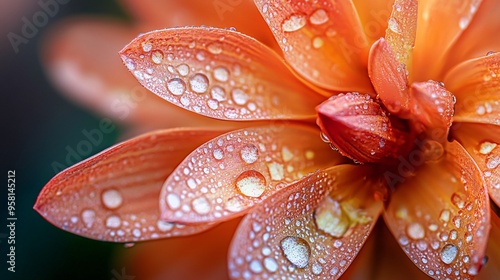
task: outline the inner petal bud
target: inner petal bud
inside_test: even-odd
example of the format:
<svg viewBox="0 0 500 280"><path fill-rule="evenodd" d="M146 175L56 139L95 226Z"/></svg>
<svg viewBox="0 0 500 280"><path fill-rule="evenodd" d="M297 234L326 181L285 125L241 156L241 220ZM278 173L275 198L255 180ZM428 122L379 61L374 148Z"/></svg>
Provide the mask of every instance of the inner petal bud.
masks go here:
<svg viewBox="0 0 500 280"><path fill-rule="evenodd" d="M330 142L337 148L341 154L361 163L372 162L381 162L396 158L406 150L406 139L410 136L400 126L396 127L394 121L390 119L382 107L368 95L356 93L339 94L331 98L321 104L316 108L318 116L317 123Z"/></svg>

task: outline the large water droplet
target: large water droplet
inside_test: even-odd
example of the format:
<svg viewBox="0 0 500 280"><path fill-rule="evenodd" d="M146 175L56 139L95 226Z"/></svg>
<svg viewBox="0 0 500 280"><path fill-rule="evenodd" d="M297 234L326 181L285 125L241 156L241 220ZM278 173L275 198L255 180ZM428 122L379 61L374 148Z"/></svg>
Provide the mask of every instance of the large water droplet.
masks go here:
<svg viewBox="0 0 500 280"><path fill-rule="evenodd" d="M464 194L459 192L454 192L451 197L451 201L454 205L460 209L464 208L466 200L465 196Z"/></svg>
<svg viewBox="0 0 500 280"><path fill-rule="evenodd" d="M264 176L260 172L253 170L248 170L243 172L237 177L236 182L236 186L241 193L246 196L253 197L260 197L264 192L266 188L266 180Z"/></svg>
<svg viewBox="0 0 500 280"><path fill-rule="evenodd" d="M479 152L484 155L486 155L490 154L497 145L496 143L492 143L492 142L485 141L480 144Z"/></svg>
<svg viewBox="0 0 500 280"><path fill-rule="evenodd" d="M242 199L240 196L236 196L227 200L224 205L227 210L233 212L239 212L243 210L244 206Z"/></svg>
<svg viewBox="0 0 500 280"><path fill-rule="evenodd" d="M199 94L204 93L208 90L209 82L208 78L203 74L199 73L197 73L190 78L189 83L191 88L194 92L199 93Z"/></svg>
<svg viewBox="0 0 500 280"><path fill-rule="evenodd" d="M456 258L458 254L458 248L453 244L446 244L442 249L440 253L441 260L446 264L451 264Z"/></svg>
<svg viewBox="0 0 500 280"><path fill-rule="evenodd" d="M151 58L154 63L156 64L160 64L162 62L164 55L163 57L163 52L159 51L161 50L157 50L155 51L151 54Z"/></svg>
<svg viewBox="0 0 500 280"><path fill-rule="evenodd" d="M222 48L222 44L218 42L214 42L207 45L207 47L208 51L213 54L219 54L221 53L223 49Z"/></svg>
<svg viewBox="0 0 500 280"><path fill-rule="evenodd" d="M93 225L95 218L96 214L94 210L88 209L84 210L83 210L81 214L82 220L86 227L90 227Z"/></svg>
<svg viewBox="0 0 500 280"><path fill-rule="evenodd" d="M168 222L160 220L158 220L157 223L157 227L160 231L165 232L169 231L173 228L175 224L173 223Z"/></svg>
<svg viewBox="0 0 500 280"><path fill-rule="evenodd" d="M261 273L263 270L263 268L259 260L252 260L249 265L249 268L252 272L257 273Z"/></svg>
<svg viewBox="0 0 500 280"><path fill-rule="evenodd" d="M151 51L152 47L152 43L148 41L143 42L141 43L143 51L146 52L147 52Z"/></svg>
<svg viewBox="0 0 500 280"><path fill-rule="evenodd" d="M288 261L289 261L294 265L299 268L304 268L308 265L309 261L310 253L310 247L308 243L303 239L298 237L292 236L287 236L280 241L280 246L284 254Z"/></svg>
<svg viewBox="0 0 500 280"><path fill-rule="evenodd" d="M273 273L277 271L278 269L278 265L275 259L271 257L266 257L264 260L264 266L269 272Z"/></svg>
<svg viewBox="0 0 500 280"><path fill-rule="evenodd" d="M166 200L167 204L171 209L175 210L179 208L181 204L181 202L180 198L177 194L171 193L167 195Z"/></svg>
<svg viewBox="0 0 500 280"><path fill-rule="evenodd" d="M312 13L309 19L312 24L316 25L320 25L327 22L329 19L327 12L323 9L317 9L316 11Z"/></svg>
<svg viewBox="0 0 500 280"><path fill-rule="evenodd" d="M315 210L314 215L315 222L319 229L337 238L342 237L346 232L350 226L350 222L349 218L343 210L341 206L338 202L327 196L318 206Z"/></svg>
<svg viewBox="0 0 500 280"><path fill-rule="evenodd" d="M110 215L106 220L106 226L110 228L119 228L121 224L121 218L116 215Z"/></svg>
<svg viewBox="0 0 500 280"><path fill-rule="evenodd" d="M221 67L216 67L213 72L214 76L215 79L219 81L224 82L228 81L229 77L229 71L226 67L220 66Z"/></svg>
<svg viewBox="0 0 500 280"><path fill-rule="evenodd" d="M211 95L213 99L220 102L226 100L226 93L224 89L222 87L218 86L213 86L211 90Z"/></svg>
<svg viewBox="0 0 500 280"><path fill-rule="evenodd" d="M284 21L282 25L283 31L287 32L291 32L296 31L300 29L305 26L306 22L306 17L303 15L293 15Z"/></svg>
<svg viewBox="0 0 500 280"><path fill-rule="evenodd" d="M241 105L243 105L247 103L249 97L243 90L236 88L231 91L232 98L236 104Z"/></svg>
<svg viewBox="0 0 500 280"><path fill-rule="evenodd" d="M181 76L187 76L189 73L189 66L185 64L181 64L176 67L176 68L178 72Z"/></svg>
<svg viewBox="0 0 500 280"><path fill-rule="evenodd" d="M245 163L250 164L256 162L258 158L258 148L253 144L248 144L241 149L240 154L240 155L242 159Z"/></svg>
<svg viewBox="0 0 500 280"><path fill-rule="evenodd" d="M168 91L174 95L178 96L183 94L185 92L186 86L183 80L179 78L172 78L174 79L170 79L167 83L167 87Z"/></svg>
<svg viewBox="0 0 500 280"><path fill-rule="evenodd" d="M406 230L409 237L415 240L421 239L425 237L425 230L421 223L415 222L413 222L408 225Z"/></svg>
<svg viewBox="0 0 500 280"><path fill-rule="evenodd" d="M199 214L205 214L209 213L211 209L210 202L204 197L199 197L195 199L192 202L193 209Z"/></svg>
<svg viewBox="0 0 500 280"><path fill-rule="evenodd" d="M108 189L103 192L101 197L103 205L109 209L115 209L121 206L121 205L123 201L121 194L117 190L113 189Z"/></svg>

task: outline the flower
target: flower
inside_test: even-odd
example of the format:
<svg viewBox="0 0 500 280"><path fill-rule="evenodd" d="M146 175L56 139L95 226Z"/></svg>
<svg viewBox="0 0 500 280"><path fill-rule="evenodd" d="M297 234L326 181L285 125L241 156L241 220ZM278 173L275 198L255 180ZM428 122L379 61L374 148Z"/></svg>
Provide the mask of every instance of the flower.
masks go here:
<svg viewBox="0 0 500 280"><path fill-rule="evenodd" d="M249 37L231 29L184 27L152 31L136 38L120 52L124 64L143 86L170 103L202 115L227 121L260 121L247 124L239 122L237 131L224 128L183 128L155 131L122 143L57 175L42 190L35 207L46 219L65 230L99 240L131 242L199 233L220 223L245 215L232 237L228 258L229 277L234 278L339 278L353 261L381 216L400 246L418 268L432 278L474 278L486 263L485 253L491 256L481 276L487 277L498 271L498 215L490 209L490 197L497 206L500 202L500 140L498 91L500 84L500 53L494 53L500 43L494 33L500 22L495 16L500 5L493 1L451 1L443 6L431 1L396 0L392 3L372 0L371 4L346 1L292 1L275 5L273 1L255 0L256 4L282 49L286 63L271 49ZM374 11L389 11L384 17Z"/></svg>

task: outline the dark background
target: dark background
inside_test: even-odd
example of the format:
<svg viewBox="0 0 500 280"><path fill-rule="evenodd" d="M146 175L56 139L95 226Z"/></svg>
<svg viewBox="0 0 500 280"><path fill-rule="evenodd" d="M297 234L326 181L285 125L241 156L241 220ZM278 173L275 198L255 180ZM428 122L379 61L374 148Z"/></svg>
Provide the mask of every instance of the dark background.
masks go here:
<svg viewBox="0 0 500 280"><path fill-rule="evenodd" d="M0 279L114 279L113 271L122 272L115 261L118 251L124 250L123 245L93 241L68 233L53 226L47 222L32 209L39 192L47 181L55 175L51 163L55 161L65 162L66 146L74 147L82 138L81 129L91 129L99 126L99 117L65 99L51 84L46 77L40 64L39 50L41 38L49 30L51 25L64 18L75 15L90 14L108 15L123 18L127 17L116 1L74 0L59 6L59 11L54 17L50 17L47 25L40 28L35 37L31 38L27 44L21 44L17 55L6 36L10 31L20 35L24 17L31 19L36 12L42 10L37 1L27 0L2 0L1 8L1 44L0 48L1 126L1 173L3 177L0 192ZM8 229L6 220L7 208L7 170L15 170L16 176L16 273L6 271L9 266L6 262ZM94 148L93 154L113 144L118 136L118 132L114 134L106 134L102 144Z"/></svg>

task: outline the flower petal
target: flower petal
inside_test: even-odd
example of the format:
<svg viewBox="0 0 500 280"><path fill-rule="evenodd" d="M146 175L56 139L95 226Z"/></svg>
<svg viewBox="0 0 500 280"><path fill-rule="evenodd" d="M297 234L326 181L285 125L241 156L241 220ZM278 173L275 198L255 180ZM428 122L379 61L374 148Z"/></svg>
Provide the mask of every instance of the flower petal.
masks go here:
<svg viewBox="0 0 500 280"><path fill-rule="evenodd" d="M382 210L382 203L374 199L371 179L367 178L375 175L372 169L366 166L342 165L309 176L287 187L266 200L244 218L235 234L229 253L229 269L231 278L238 279L250 277L266 279L270 277L280 279L313 278L338 279L354 259L366 240Z"/></svg>
<svg viewBox="0 0 500 280"><path fill-rule="evenodd" d="M468 27L478 8L482 0L426 0L419 2L418 10L419 16L417 23L418 28L414 51L413 77L415 81L424 81L430 79L440 81L443 77L439 75L443 68L445 55L449 52L450 48L464 30Z"/></svg>
<svg viewBox="0 0 500 280"><path fill-rule="evenodd" d="M367 93L374 92L366 75L366 63L369 47L367 39L352 1L288 1L275 5L274 1L266 0L255 0L256 5L269 25L284 53L285 59L291 64L294 69L308 80L321 87L338 91L359 91Z"/></svg>
<svg viewBox="0 0 500 280"><path fill-rule="evenodd" d="M392 195L392 199L384 215L385 221L407 255L422 271L432 277L439 275L454 277L467 278L477 274L482 265L488 238L490 216L489 201L484 181L480 172L474 162L458 142L447 143L446 152L441 161L423 163L414 157L410 161L402 162L399 167L401 172L398 176L404 177L400 186ZM403 169L414 169L415 175L403 176Z"/></svg>
<svg viewBox="0 0 500 280"><path fill-rule="evenodd" d="M48 32L43 44L42 57L46 72L61 92L78 103L120 122L138 125L144 130L180 126L204 126L208 123L212 125L221 125L217 122L191 113L165 102L147 91L132 77L124 67L117 55L118 51L138 33L138 28L133 28L122 22L115 20L91 17L80 17L59 23Z"/></svg>
<svg viewBox="0 0 500 280"><path fill-rule="evenodd" d="M478 277L478 279L482 279L486 280L493 279L497 278L500 273L500 217L498 217L496 213L492 212L491 215L491 228L490 235L486 252L488 259L484 267Z"/></svg>
<svg viewBox="0 0 500 280"><path fill-rule="evenodd" d="M314 114L314 107L322 101L323 97L308 88L295 78L275 53L257 41L235 31L210 28L193 28L178 28L155 31L144 34L135 39L120 52L125 63L142 85L164 99L176 105L197 113L219 119L255 120L266 119L300 119L311 118Z"/></svg>
<svg viewBox="0 0 500 280"><path fill-rule="evenodd" d="M498 31L500 28L500 19L498 16L500 13L500 3L496 0L483 0L476 14L467 28L463 32L453 46L453 51L447 52L448 59L447 60L446 65L443 66L443 70L447 70L461 62L471 59L480 57L491 51L500 51L500 36L498 36Z"/></svg>
<svg viewBox="0 0 500 280"><path fill-rule="evenodd" d="M390 17L393 6L393 1L379 0L370 1L360 0L352 0L360 19L361 24L368 39L370 45L377 40L385 35L385 30L386 30L389 17Z"/></svg>
<svg viewBox="0 0 500 280"><path fill-rule="evenodd" d="M454 120L462 122L475 122L495 124L500 124L500 52L463 62L452 69L445 78L445 82L450 91L453 92L456 97L455 113Z"/></svg>
<svg viewBox="0 0 500 280"><path fill-rule="evenodd" d="M383 37L372 45L369 57L368 74L377 93L388 111L401 117L406 117L409 112L408 82L406 74L405 66L400 63L396 58L396 54L392 50L387 41Z"/></svg>
<svg viewBox="0 0 500 280"><path fill-rule="evenodd" d="M56 226L73 233L94 239L118 242L145 240L173 236L192 234L209 228L211 224L201 224L194 226L185 226L159 221L158 196L164 181L179 162L198 145L223 132L212 130L188 130L176 129L170 130L158 131L135 138L117 145L99 154L61 172L48 182L41 192L34 207L43 217Z"/></svg>
<svg viewBox="0 0 500 280"><path fill-rule="evenodd" d="M457 139L464 147L475 161L482 173L487 185L490 196L496 204L498 206L500 206L500 126L478 124L458 123L453 128L453 137Z"/></svg>
<svg viewBox="0 0 500 280"><path fill-rule="evenodd" d="M137 244L131 248L124 249L117 253L120 259L124 260L119 262L128 269L126 274L136 276L136 279L192 279L215 280L228 279L227 262L227 252L231 239L240 219L235 219L230 221L222 223L209 230L195 235L164 239L151 242L142 242Z"/></svg>
<svg viewBox="0 0 500 280"><path fill-rule="evenodd" d="M394 53L398 62L404 67L407 72L405 76L411 77L412 54L416 35L417 12L418 0L396 0L394 3L393 9L390 17L388 21L388 26L385 37L391 49Z"/></svg>
<svg viewBox="0 0 500 280"><path fill-rule="evenodd" d="M221 221L242 215L252 207L293 181L301 178L310 172L338 163L344 159L321 141L318 130L303 126L287 125L283 127L270 126L251 128L234 131L218 137L202 145L187 157L177 168L165 183L160 196L161 216L163 220L184 223L191 223Z"/></svg>
<svg viewBox="0 0 500 280"><path fill-rule="evenodd" d="M123 0L124 4L128 7L130 11L140 19L142 23L152 27L148 29L150 30L167 27L182 26L209 26L223 28L227 28L232 27L239 31L252 37L269 46L275 46L278 51L279 49L272 34L251 0L217 0L211 1L197 0L169 1L146 0Z"/></svg>

